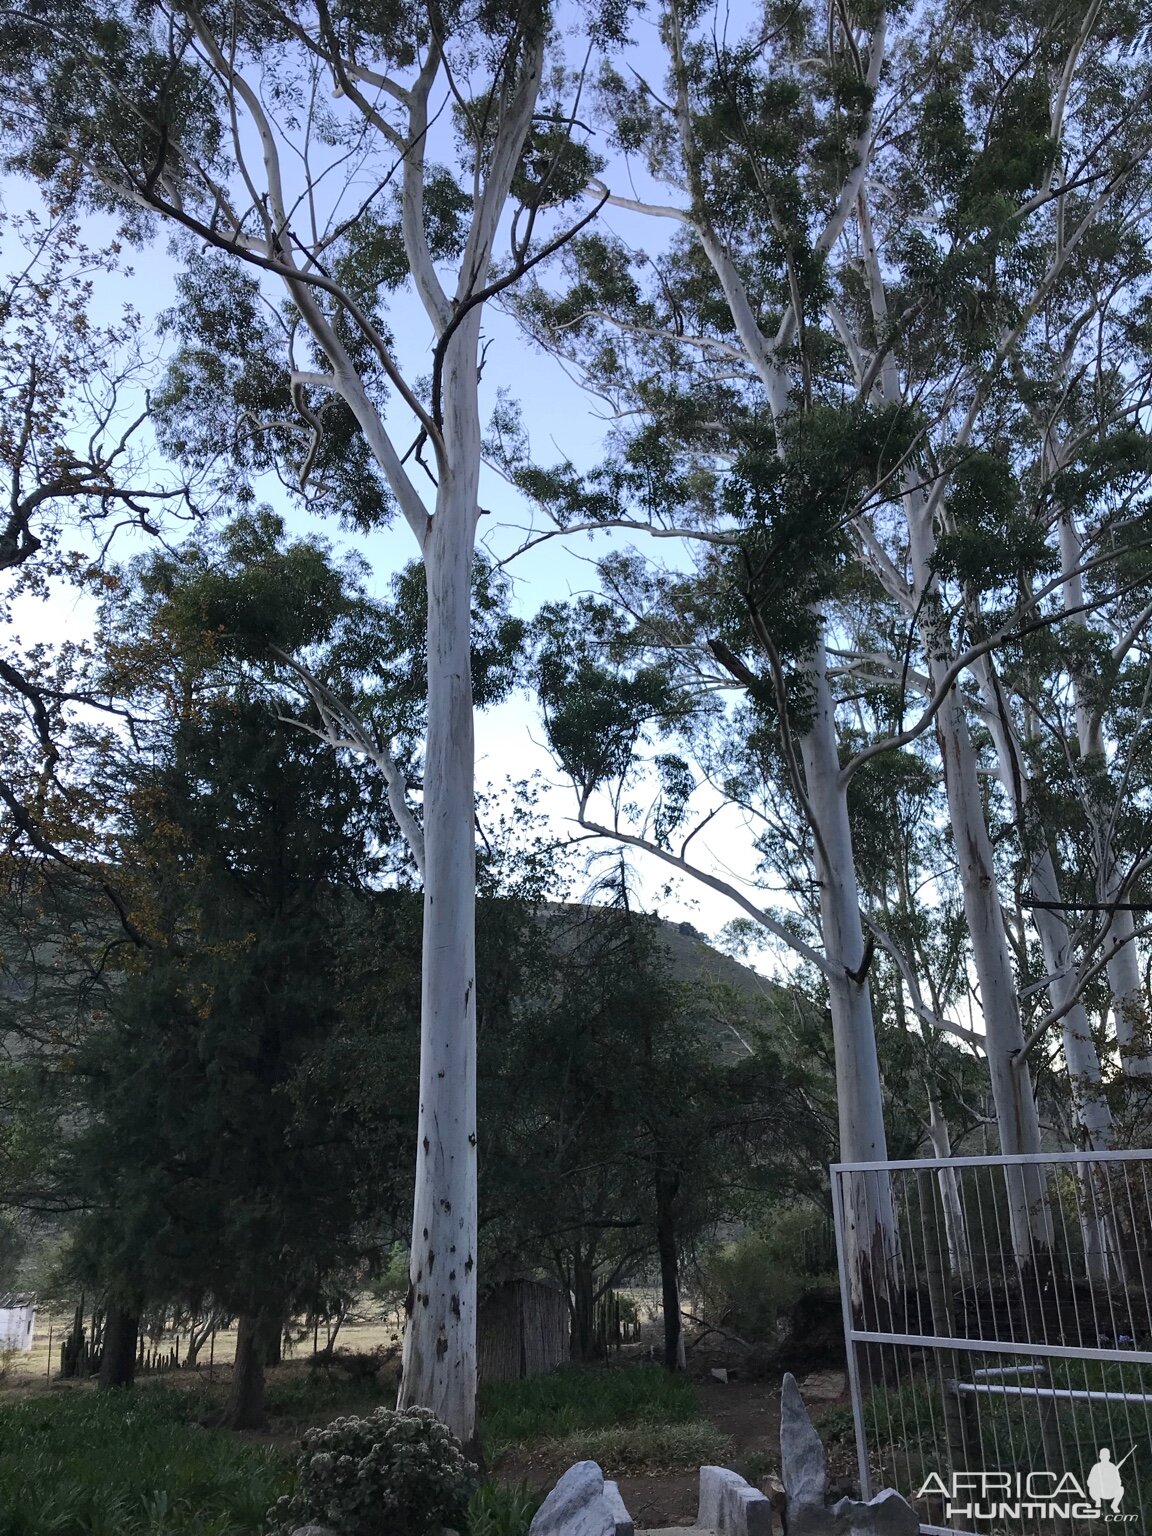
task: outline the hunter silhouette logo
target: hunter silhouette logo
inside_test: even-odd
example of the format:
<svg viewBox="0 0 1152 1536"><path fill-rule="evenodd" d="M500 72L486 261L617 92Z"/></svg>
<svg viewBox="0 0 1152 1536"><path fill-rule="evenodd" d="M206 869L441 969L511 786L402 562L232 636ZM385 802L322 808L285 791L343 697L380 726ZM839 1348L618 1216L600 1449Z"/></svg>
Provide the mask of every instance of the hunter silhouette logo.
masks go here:
<svg viewBox="0 0 1152 1536"><path fill-rule="evenodd" d="M1134 1446L1119 1463L1112 1463L1110 1448L1101 1448L1098 1460L1089 1473L1087 1481L1087 1491L1098 1507L1110 1506L1112 1514L1119 1514L1120 1505L1124 1495L1124 1486L1119 1470L1134 1452Z"/></svg>
<svg viewBox="0 0 1152 1536"><path fill-rule="evenodd" d="M931 1498L943 1500L946 1519L1009 1521L1032 1520L1089 1520L1112 1524L1134 1524L1139 1516L1119 1512L1126 1491L1120 1470L1135 1452L1135 1446L1114 1463L1110 1448L1103 1446L1083 1485L1074 1473L1042 1470L1027 1472L989 1471L953 1472L949 1482L932 1473L917 1494L918 1499Z"/></svg>

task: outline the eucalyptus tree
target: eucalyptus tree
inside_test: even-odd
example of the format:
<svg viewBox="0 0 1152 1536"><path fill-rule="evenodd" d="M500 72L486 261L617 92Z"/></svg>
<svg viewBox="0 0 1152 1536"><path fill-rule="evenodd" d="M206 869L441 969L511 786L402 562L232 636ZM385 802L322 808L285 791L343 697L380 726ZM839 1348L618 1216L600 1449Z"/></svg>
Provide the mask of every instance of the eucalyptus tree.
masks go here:
<svg viewBox="0 0 1152 1536"><path fill-rule="evenodd" d="M35 0L2 13L8 112L20 166L117 214L138 239L163 228L178 239L189 278L183 309L200 304L209 321L179 359L174 387L184 419L167 441L194 453L230 445L243 468L276 466L307 502L374 525L395 513L407 524L424 568L427 597L427 726L419 804L404 821L425 892L422 1052L413 1253L401 1402L430 1405L466 1440L473 1432L475 1384L475 1030L473 735L468 646L473 552L478 521L484 306L566 236L563 212L595 169L572 106L579 92L545 0L522 0L510 6L393 0L379 7L330 6L323 0L82 4ZM630 9L624 0L579 8L588 46L619 40ZM407 360L387 308L401 289L415 294L425 338ZM375 743L374 759L404 797L385 742Z"/></svg>
<svg viewBox="0 0 1152 1536"><path fill-rule="evenodd" d="M37 610L63 582L79 590L99 582L108 549L126 528L153 532L192 509L194 487L171 470L147 462L142 395L150 374L138 315L127 305L111 318L97 318L124 272L118 242L87 243L76 203L66 195L48 207L0 210L0 502L0 816L14 869L31 860L50 860L109 896L98 850L91 845L89 809L63 791L58 771L69 755L67 716L79 687L71 648L21 636L40 628Z"/></svg>
<svg viewBox="0 0 1152 1536"><path fill-rule="evenodd" d="M737 683L754 703L758 689L776 718L773 774L790 786L817 873L823 950L842 1062L842 1156L882 1143L846 793L852 777L879 756L933 732L1003 1151L1039 1151L1039 1121L1026 1048L1059 1021L1076 1078L1099 1080L1094 1043L1062 978L1068 945L1044 918L1044 947L1055 969L1050 1008L1026 1038L974 723L982 709L969 684L989 654L1071 616L1059 594L1089 568L1100 573L1092 609L1113 605L1130 576L1090 545L1060 570L1053 501L1024 494L1046 451L1029 403L1058 418L1063 394L1039 357L1064 352L1081 381L1108 305L1115 343L1140 320L1123 295L1141 277L1148 227L1148 116L1127 110L1132 91L1148 92L1147 40L1130 8L1089 3L1042 11L1010 0L971 10L773 7L767 26L736 38L703 9L670 2L661 11L667 82L605 74L601 97L622 149L645 159L637 173L664 193L609 193L618 218L674 233L641 251L621 237L587 237L568 252L568 289L538 296L523 312L542 342L576 361L618 414L615 472L582 486L569 470L521 476L565 528L622 525L701 541L697 577L655 576L639 557L609 563L607 578L644 639L673 648L689 690ZM1074 457L1083 469L1119 428L1139 429L1143 383L1116 380L1106 344L1107 404L1085 387ZM1021 1258L1051 1238L1042 1187L1028 1171L1014 1181L1013 1234ZM581 782L585 826L639 840L686 868L656 836L596 819ZM747 804L747 785L718 752L705 768L719 791ZM865 739L842 760L848 709L864 719ZM1099 1093L1082 1096L1096 1141L1107 1135ZM903 955L915 1010L932 1018ZM786 845L776 840L773 868L788 867ZM1033 859L1037 900L1047 872Z"/></svg>

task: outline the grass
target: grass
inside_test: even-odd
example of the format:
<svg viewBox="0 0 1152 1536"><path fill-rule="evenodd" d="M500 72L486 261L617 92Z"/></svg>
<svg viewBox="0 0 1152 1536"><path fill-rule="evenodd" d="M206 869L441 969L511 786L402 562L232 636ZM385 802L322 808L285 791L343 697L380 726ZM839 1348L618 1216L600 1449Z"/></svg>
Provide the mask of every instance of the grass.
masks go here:
<svg viewBox="0 0 1152 1536"><path fill-rule="evenodd" d="M544 1494L531 1489L527 1484L506 1485L487 1480L473 1495L468 1508L468 1536L525 1536L533 1517L543 1502Z"/></svg>
<svg viewBox="0 0 1152 1536"><path fill-rule="evenodd" d="M0 1536L242 1536L258 1532L269 1506L289 1488L290 1474L286 1460L275 1452L248 1444L226 1432L202 1429L190 1420L193 1397L153 1387L130 1395L70 1392L31 1398L0 1408Z"/></svg>
<svg viewBox="0 0 1152 1536"><path fill-rule="evenodd" d="M0 1536L257 1536L269 1507L292 1487L291 1455L219 1430L202 1428L198 1421L219 1406L220 1389L190 1381L178 1387L150 1381L127 1393L106 1394L82 1389L32 1395L0 1403ZM691 1467L722 1457L729 1447L723 1435L702 1417L692 1383L652 1366L565 1369L549 1376L490 1386L481 1393L480 1431L489 1460L511 1450L568 1462L594 1458L611 1473ZM278 1429L293 1432L344 1413L359 1413L394 1397L393 1381L355 1382L341 1374L270 1373L267 1405ZM523 1536L539 1497L526 1489L488 1484L477 1494L470 1512L470 1536Z"/></svg>
<svg viewBox="0 0 1152 1536"><path fill-rule="evenodd" d="M695 1390L687 1379L651 1365L616 1368L567 1367L548 1375L486 1386L480 1394L480 1433L487 1455L493 1460L510 1451L531 1452L561 1460L595 1459L613 1472L660 1469L700 1464L727 1451L727 1439L701 1415Z"/></svg>
<svg viewBox="0 0 1152 1536"><path fill-rule="evenodd" d="M294 1432L313 1424L326 1422L340 1415L368 1413L381 1404L395 1406L397 1379L394 1372L382 1371L378 1378L351 1379L336 1369L326 1372L322 1371L292 1374L270 1372L267 1379L265 1400L267 1412L279 1428Z"/></svg>
<svg viewBox="0 0 1152 1536"><path fill-rule="evenodd" d="M731 1451L731 1441L709 1421L701 1419L687 1424L659 1424L639 1423L578 1432L547 1443L547 1454L564 1463L588 1459L597 1461L609 1475L694 1469L702 1464L716 1464Z"/></svg>

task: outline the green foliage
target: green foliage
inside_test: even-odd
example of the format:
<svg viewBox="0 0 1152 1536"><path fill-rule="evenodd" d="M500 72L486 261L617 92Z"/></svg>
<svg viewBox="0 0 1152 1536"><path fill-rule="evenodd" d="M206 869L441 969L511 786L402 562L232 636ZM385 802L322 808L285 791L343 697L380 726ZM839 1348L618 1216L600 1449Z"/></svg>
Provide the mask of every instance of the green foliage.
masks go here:
<svg viewBox="0 0 1152 1536"><path fill-rule="evenodd" d="M284 1426L302 1429L340 1414L365 1414L382 1403L394 1404L396 1387L394 1374L350 1374L338 1368L286 1374L275 1371L269 1373L265 1391L265 1404L268 1414Z"/></svg>
<svg viewBox="0 0 1152 1536"><path fill-rule="evenodd" d="M514 1446L526 1448L594 1433L643 1425L651 1428L689 1425L696 1421L700 1412L695 1390L688 1378L653 1366L589 1367L572 1365L546 1375L481 1386L479 1408L480 1431L486 1454L493 1459Z"/></svg>
<svg viewBox="0 0 1152 1536"><path fill-rule="evenodd" d="M536 639L536 678L552 749L583 793L627 775L640 745L682 712L685 706L663 668L652 666L619 667L616 660L628 647L627 633L613 607L603 602L587 598L572 606L546 605L533 623Z"/></svg>
<svg viewBox="0 0 1152 1536"><path fill-rule="evenodd" d="M489 1263L502 1272L522 1273L546 1260L574 1299L574 1345L585 1360L593 1349L593 1299L627 1267L655 1251L657 1222L662 1212L682 1244L717 1220L734 1219L762 1190L792 1183L808 1152L804 1135L777 1135L764 1105L788 1099L794 1082L766 1037L765 1017L720 987L678 978L657 924L630 910L625 880L614 873L603 885L613 904L541 913L526 934L514 990L505 1005L492 998L479 1049L481 1137L487 1153L480 1173ZM729 1047L735 1037L748 1044L737 1057Z"/></svg>
<svg viewBox="0 0 1152 1536"><path fill-rule="evenodd" d="M17 1271L28 1246L28 1236L17 1217L0 1209L0 1292L10 1291L16 1288Z"/></svg>
<svg viewBox="0 0 1152 1536"><path fill-rule="evenodd" d="M762 432L740 452L723 484L722 505L742 531L740 553L728 561L730 580L744 597L746 608L769 630L776 649L789 659L808 655L815 641L820 601L840 592L851 549L851 527L863 504L875 494L872 488L893 473L905 454L916 423L903 408L834 407L821 405L798 415L779 433ZM738 646L760 648L745 619L733 637Z"/></svg>
<svg viewBox="0 0 1152 1536"><path fill-rule="evenodd" d="M533 1517L543 1502L544 1495L523 1483L507 1484L489 1480L482 1484L470 1498L467 1514L467 1536L526 1536Z"/></svg>
<svg viewBox="0 0 1152 1536"><path fill-rule="evenodd" d="M707 1314L741 1337L755 1341L776 1342L780 1322L805 1290L828 1278L835 1268L834 1250L830 1249L825 1216L813 1207L773 1207L763 1220L759 1232L711 1250L699 1263L700 1278Z"/></svg>
<svg viewBox="0 0 1152 1536"><path fill-rule="evenodd" d="M935 564L938 573L987 592L1025 571L1045 572L1053 568L1056 558L1049 548L1043 523L1022 503L1021 489L1007 456L978 451L964 456L951 472L946 503L950 521L949 528L938 537Z"/></svg>
<svg viewBox="0 0 1152 1536"><path fill-rule="evenodd" d="M462 1530L470 1499L476 1487L476 1468L466 1459L454 1437L429 1409L416 1408L400 1411L379 1407L364 1418L345 1417L304 1434L296 1464L297 1486L268 1512L273 1536L287 1536L300 1524L315 1523L331 1527L344 1536L431 1536L443 1526Z"/></svg>
<svg viewBox="0 0 1152 1536"><path fill-rule="evenodd" d="M194 572L167 557L148 566L143 596L107 648L137 712L137 740L148 754L123 764L122 800L116 807L121 886L142 942L76 1054L82 1113L61 1157L87 1208L74 1233L73 1274L124 1298L196 1300L207 1294L236 1314L311 1297L325 1276L355 1261L373 1241L366 1223L388 1219L408 1191L397 1149L404 1116L388 1099L389 1075L381 1061L371 1108L330 1093L329 1054L348 1015L353 976L369 950L386 977L389 944L407 942L382 903L368 916L363 897L380 865L382 785L291 724L298 703L243 667L225 667L202 641L218 588L211 566ZM338 599L338 584L318 550L298 544L272 570L305 572L296 590ZM242 566L247 550L277 554L275 520L242 519L227 530L229 558ZM272 572L257 569L245 591L257 615L274 615ZM408 1018L400 989L385 1004L390 1025ZM308 603L298 602L297 623L319 624ZM189 633L203 643L199 651L181 649Z"/></svg>
<svg viewBox="0 0 1152 1536"><path fill-rule="evenodd" d="M278 1454L190 1421L195 1399L151 1387L133 1395L72 1392L27 1398L0 1405L0 1536L247 1536L261 1532L267 1507L291 1484L289 1468Z"/></svg>

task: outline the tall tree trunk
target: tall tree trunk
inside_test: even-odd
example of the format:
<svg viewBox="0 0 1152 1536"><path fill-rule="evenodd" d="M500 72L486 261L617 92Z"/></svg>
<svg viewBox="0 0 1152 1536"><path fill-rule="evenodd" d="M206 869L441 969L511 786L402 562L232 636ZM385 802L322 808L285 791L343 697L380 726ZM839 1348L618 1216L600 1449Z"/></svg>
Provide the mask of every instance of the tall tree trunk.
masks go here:
<svg viewBox="0 0 1152 1536"><path fill-rule="evenodd" d="M1010 951L1003 923L993 857L978 780L976 760L961 697L954 689L937 717L949 810L959 869L964 910L969 931L985 1026L988 1066L1002 1154L1036 1154L1042 1150L1038 1112L1029 1068L1023 1058L1024 1039ZM1043 1172L1033 1164L1009 1168L1005 1175L1014 1252L1022 1264L1031 1264L1037 1248L1050 1249L1053 1234ZM937 687L946 665L938 665L932 679Z"/></svg>
<svg viewBox="0 0 1152 1536"><path fill-rule="evenodd" d="M466 1447L475 1435L477 1304L476 1246L477 1236L474 727L471 673L471 600L480 446L475 358L480 314L477 309L460 325L448 350L444 397L448 469L444 470L424 550L428 604L427 627L428 715L423 794L425 866L418 1130L412 1244L399 1405L430 1407Z"/></svg>
<svg viewBox="0 0 1152 1536"><path fill-rule="evenodd" d="M1152 1075L1149 1014L1140 972L1139 955L1135 939L1135 916L1130 910L1115 910L1105 941L1105 951L1108 956L1106 969L1112 1000L1113 1023L1122 1070L1131 1078L1145 1078ZM1098 899L1108 904L1126 897L1127 892L1113 861L1098 889Z"/></svg>
<svg viewBox="0 0 1152 1536"><path fill-rule="evenodd" d="M838 751L834 702L828 682L826 653L822 638L805 670L812 692L810 726L800 742L806 792L817 829L816 855L823 948L836 973L828 981L835 1051L840 1157L845 1162L884 1161L887 1157L882 1091L846 793ZM845 1224L854 1305L867 1311L883 1306L900 1246L889 1181L886 1174L860 1173L849 1176L850 1205Z"/></svg>
<svg viewBox="0 0 1152 1536"><path fill-rule="evenodd" d="M1063 911L1058 909L1061 899L1059 881L1043 827L1035 815L1024 764L991 659L985 655L975 666L985 706L985 714L997 752L998 774L1018 824L1029 867L1032 897L1041 904L1032 910L1033 923L1040 938L1045 967L1052 979L1047 989L1053 1010L1065 1009L1061 1019L1062 1043L1076 1115L1089 1149L1107 1150L1113 1142L1112 1115L1103 1091L1101 1066L1086 1010L1080 1001L1064 1009L1075 986L1074 948Z"/></svg>
<svg viewBox="0 0 1152 1536"><path fill-rule="evenodd" d="M238 1319L236 1351L229 1398L225 1409L223 1422L228 1428L251 1430L265 1428L267 1423L264 1405L265 1379L265 1361L271 1320L266 1313L241 1313Z"/></svg>
<svg viewBox="0 0 1152 1536"><path fill-rule="evenodd" d="M1105 938L1106 972L1112 999L1113 1023L1122 1072L1131 1078L1152 1076L1152 1034L1140 973L1133 912L1118 910L1114 912ZM1101 806L1095 798L1088 811L1092 818L1097 866L1097 900L1109 904L1127 897L1122 870L1112 839L1110 800ZM1086 627L1083 584L1079 568L1084 557L1079 533L1070 515L1062 518L1059 530L1064 603L1070 624ZM1085 700L1082 680L1074 670L1072 677L1081 763L1111 787L1099 714Z"/></svg>
<svg viewBox="0 0 1152 1536"><path fill-rule="evenodd" d="M947 1252L951 1274L958 1277L968 1276L971 1269L971 1254L965 1214L957 1170L953 1166L939 1169L937 1177L944 1222ZM940 1159L951 1159L953 1155L948 1120L930 1084L928 1090L929 1123L928 1128L934 1156Z"/></svg>
<svg viewBox="0 0 1152 1536"><path fill-rule="evenodd" d="M571 1359L588 1364L597 1358L595 1332L595 1266L579 1248L575 1255L571 1273L573 1320L570 1348Z"/></svg>
<svg viewBox="0 0 1152 1536"><path fill-rule="evenodd" d="M197 1365L200 1352L204 1344L214 1329L214 1319L210 1313L207 1318L197 1326L197 1317L193 1315L189 1326L187 1350L185 1358L185 1366L190 1369Z"/></svg>
<svg viewBox="0 0 1152 1536"><path fill-rule="evenodd" d="M133 1385L136 1370L139 1335L139 1308L110 1305L107 1313L98 1383L100 1389L126 1388Z"/></svg>
<svg viewBox="0 0 1152 1536"><path fill-rule="evenodd" d="M964 699L954 682L936 716L936 731L943 765L946 796L987 1041L987 1058L1002 1154L1033 1154L1041 1152L1040 1124L1033 1086L1023 1051L1024 1039L1011 954L1003 920L992 848ZM934 567L936 541L928 500L918 488L905 494L920 631L934 692L943 689L953 657L949 627L942 612ZM1005 1172L1013 1246L1018 1261L1029 1266L1038 1250L1050 1251L1053 1231L1043 1171L1034 1165L1019 1165Z"/></svg>
<svg viewBox="0 0 1152 1536"><path fill-rule="evenodd" d="M679 1175L657 1174L655 1187L656 1209L656 1232L661 1281L664 1338L664 1366L673 1371L681 1368L681 1323L675 1215L675 1203L680 1187Z"/></svg>
<svg viewBox="0 0 1152 1536"><path fill-rule="evenodd" d="M283 1336L287 1321L287 1308L281 1308L269 1315L266 1331L266 1340L264 1360L265 1367L281 1365L283 1358Z"/></svg>

